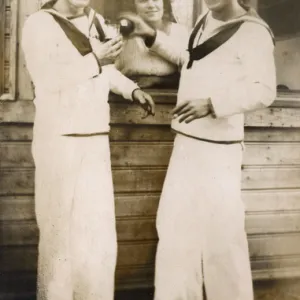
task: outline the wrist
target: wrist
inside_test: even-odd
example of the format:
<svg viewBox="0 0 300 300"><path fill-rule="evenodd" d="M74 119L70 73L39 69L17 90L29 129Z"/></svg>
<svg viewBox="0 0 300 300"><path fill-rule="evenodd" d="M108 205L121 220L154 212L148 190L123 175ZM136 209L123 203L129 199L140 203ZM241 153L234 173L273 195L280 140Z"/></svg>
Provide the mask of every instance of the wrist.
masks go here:
<svg viewBox="0 0 300 300"><path fill-rule="evenodd" d="M141 90L139 87L137 88L136 88L133 90L131 95L132 101L136 101L135 96L135 92Z"/></svg>

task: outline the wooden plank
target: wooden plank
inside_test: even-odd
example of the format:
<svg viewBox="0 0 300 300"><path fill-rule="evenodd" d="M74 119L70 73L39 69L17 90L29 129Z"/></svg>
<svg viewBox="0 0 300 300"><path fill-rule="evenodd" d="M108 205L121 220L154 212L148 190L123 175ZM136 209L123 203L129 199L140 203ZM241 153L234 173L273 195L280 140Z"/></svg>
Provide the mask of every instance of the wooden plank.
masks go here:
<svg viewBox="0 0 300 300"><path fill-rule="evenodd" d="M268 234L279 233L298 232L300 237L300 212L293 212L289 213L272 213L266 214L266 213L246 215L246 230L248 234Z"/></svg>
<svg viewBox="0 0 300 300"><path fill-rule="evenodd" d="M300 133L299 129L295 128L278 128L258 127L246 127L245 130L245 141L248 142L299 142L300 140Z"/></svg>
<svg viewBox="0 0 300 300"><path fill-rule="evenodd" d="M132 289L139 288L152 287L154 282L154 267L153 265L147 266L148 265L144 266L137 266L123 267L117 268L116 273L116 288L117 290L126 289Z"/></svg>
<svg viewBox="0 0 300 300"><path fill-rule="evenodd" d="M111 150L112 166L114 167L143 166L156 167L154 166L167 167L173 147L173 143L169 142L111 142ZM300 165L300 143L248 143L244 154L243 165L257 165L261 166L266 165ZM31 142L2 142L0 146L0 154L1 156L0 167L5 168L28 167L33 167L34 165L31 150Z"/></svg>
<svg viewBox="0 0 300 300"><path fill-rule="evenodd" d="M300 243L299 234L283 234L279 235L261 236L250 237L249 242L250 254L253 259L257 260L258 258L284 256L300 255ZM0 264L0 271L3 272L32 271L36 270L37 256L37 246L25 246L23 247L4 247L1 249ZM118 250L118 267L122 267L141 266L154 264L156 249L156 241L151 242L132 243L119 243ZM278 267L278 263L272 267Z"/></svg>
<svg viewBox="0 0 300 300"><path fill-rule="evenodd" d="M8 2L6 2L6 8L4 2L6 1L3 1L4 10L3 14L0 18L2 18L6 28L5 32L6 38L1 41L4 45L4 53L2 53L4 60L4 66L7 65L3 70L3 64L0 72L4 72L4 82L1 84L4 85L4 89L0 94L0 100L6 101L7 100L16 100L16 91L17 89L16 84L17 70L16 66L17 58L17 35L18 13L18 0L11 0Z"/></svg>
<svg viewBox="0 0 300 300"><path fill-rule="evenodd" d="M32 156L31 151L31 143L27 142L22 143L16 142L15 143L11 142L5 143L7 142L2 142L0 145L0 158L1 156L0 164L0 168L11 168L19 166L20 167L33 167L34 165Z"/></svg>
<svg viewBox="0 0 300 300"><path fill-rule="evenodd" d="M273 166L275 167L248 167L244 168L242 175L242 189L252 190L267 189L283 189L283 188L287 189L291 189L300 187L300 180L299 182L300 174L300 169L296 167L279 167Z"/></svg>
<svg viewBox="0 0 300 300"><path fill-rule="evenodd" d="M39 233L37 227L36 222L32 221L25 222L20 221L16 222L4 222L0 223L1 227L1 233L0 246L35 246L38 242L38 237ZM155 220L153 217L152 219L136 220L118 220L117 225L118 241L134 241L153 240L157 239L155 224Z"/></svg>
<svg viewBox="0 0 300 300"><path fill-rule="evenodd" d="M300 167L254 167L252 168L248 167L243 170L242 177L242 188L246 190L275 189L292 189L299 188L300 184L299 180L300 176ZM163 184L166 172L166 168L155 168L153 169L140 167L136 169L113 169L113 175L115 190L117 193L130 192L160 192ZM34 169L3 169L0 179L0 196L33 194L34 190Z"/></svg>
<svg viewBox="0 0 300 300"><path fill-rule="evenodd" d="M300 236L300 212L289 212L291 213L247 214L246 217L246 230L249 235L287 233L298 232ZM136 241L157 240L157 235L155 221L155 216L151 217L145 218L140 217L136 218L117 219L117 227L118 241ZM15 246L34 245L38 243L38 229L35 221L20 221L16 222L0 222L2 235L0 242L0 246Z"/></svg>
<svg viewBox="0 0 300 300"><path fill-rule="evenodd" d="M242 196L245 204L246 210L248 214L267 214L290 213L297 213L300 209L300 190L265 190L263 191L243 191ZM115 194L116 212L116 216L120 218L142 217L154 217L157 211L160 195L159 193L155 194L135 194ZM0 197L0 221L26 221L35 219L34 210L34 201L33 196L14 196L10 197Z"/></svg>
<svg viewBox="0 0 300 300"><path fill-rule="evenodd" d="M32 124L0 124L0 141L26 141L31 142L32 140L32 132L33 132L32 128Z"/></svg>
<svg viewBox="0 0 300 300"><path fill-rule="evenodd" d="M0 198L0 221L23 221L34 220L35 218L34 204L34 200L33 196L16 196L18 197L14 197Z"/></svg>
<svg viewBox="0 0 300 300"><path fill-rule="evenodd" d="M1 0L0 3L0 97L4 92L5 79L4 76L4 61L5 57L4 53L5 41L5 18L6 8L6 4L4 0Z"/></svg>
<svg viewBox="0 0 300 300"><path fill-rule="evenodd" d="M246 165L293 165L300 164L300 144L296 143L247 143L246 146L246 150L244 154L243 164Z"/></svg>
<svg viewBox="0 0 300 300"><path fill-rule="evenodd" d="M175 134L171 130L169 125L146 126L140 125L112 125L110 134L110 138L112 142L121 141L149 141L172 142ZM300 131L296 128L287 128L245 127L245 142L300 142ZM0 141L32 141L32 124L29 123L15 124L0 124Z"/></svg>
<svg viewBox="0 0 300 300"><path fill-rule="evenodd" d="M14 294L34 292L36 289L36 272L20 272L14 273L8 272L10 273L2 273L1 275L0 286L0 293L7 294Z"/></svg>
<svg viewBox="0 0 300 300"><path fill-rule="evenodd" d="M264 109L251 113L245 115L245 126L262 127L295 127L295 128L300 126L300 108L274 108L270 108Z"/></svg>
<svg viewBox="0 0 300 300"><path fill-rule="evenodd" d="M284 256L282 257L267 257L256 259L252 259L251 264L253 280L263 280L289 278L296 278L300 276L300 256Z"/></svg>
<svg viewBox="0 0 300 300"><path fill-rule="evenodd" d="M153 142L154 141L165 142L167 141L172 142L174 138L175 134L171 130L170 126L168 125L145 126L141 125L136 126L126 125L111 125L110 140L113 141L149 141Z"/></svg>
<svg viewBox="0 0 300 300"><path fill-rule="evenodd" d="M13 169L9 170L1 170L0 185L0 195L12 195L23 194L21 195L29 194L33 194L34 190L34 170L32 169Z"/></svg>
<svg viewBox="0 0 300 300"><path fill-rule="evenodd" d="M169 125L171 118L170 111L173 106L174 105L161 103L157 101L156 109L157 111L156 115L143 119L144 113L140 106L126 102L119 103L115 102L111 103L111 124L138 124L161 125ZM253 112L247 114L245 120L245 127L273 127L288 128L292 127L296 128L300 127L300 107L289 107L285 108L272 107ZM33 123L34 109L32 101L19 101L15 103L3 103L0 107L0 122L27 123Z"/></svg>
<svg viewBox="0 0 300 300"><path fill-rule="evenodd" d="M35 113L34 104L30 101L18 101L13 103L9 102L5 102L1 103L0 108L0 123L12 122L13 123L32 123L34 119L34 111ZM26 2L28 1L23 1Z"/></svg>
<svg viewBox="0 0 300 300"><path fill-rule="evenodd" d="M295 211L300 211L300 190L265 190L261 191L257 191L243 191L242 196L245 204L246 210L250 213L266 212Z"/></svg>
<svg viewBox="0 0 300 300"><path fill-rule="evenodd" d="M281 278L288 278L295 277L300 275L300 256L292 257L265 258L258 260L252 261L251 265L252 267L252 275L254 280ZM147 265L145 266L134 266L118 268L116 272L116 286L117 290L149 287L153 287L154 279L154 265ZM13 273L3 273L0 282L0 289L3 294L12 294L16 297L35 291L36 287L36 273L32 272L20 273L21 272ZM295 295L299 288L299 281L294 283L294 287L287 282L282 282L281 286L286 288L287 287L290 294L293 290ZM266 283L255 282L255 290L258 289L257 285L262 285L265 289ZM269 285L278 287L280 283L271 281ZM6 298L2 300L8 300Z"/></svg>

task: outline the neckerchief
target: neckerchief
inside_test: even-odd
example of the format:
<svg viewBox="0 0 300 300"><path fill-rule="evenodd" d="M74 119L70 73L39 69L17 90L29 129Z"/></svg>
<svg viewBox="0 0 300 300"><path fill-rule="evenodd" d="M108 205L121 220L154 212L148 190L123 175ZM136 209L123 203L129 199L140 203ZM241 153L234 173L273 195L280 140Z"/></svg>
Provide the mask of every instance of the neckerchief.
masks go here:
<svg viewBox="0 0 300 300"><path fill-rule="evenodd" d="M190 56L189 61L187 65L187 69L191 68L195 60L197 61L205 57L218 48L227 41L237 32L241 25L245 22L254 22L259 24L267 28L274 41L273 35L269 27L259 16L252 8L246 14L238 18L230 20L223 25L219 27L217 32L212 36L202 43L193 48L195 39L199 31L203 28L207 18L208 12L198 21L191 34L188 45L188 51Z"/></svg>
<svg viewBox="0 0 300 300"><path fill-rule="evenodd" d="M42 6L41 10L51 14L54 19L59 25L73 45L83 56L93 51L89 38L76 27L70 20L53 9L53 5L55 4L57 0L51 0ZM106 36L98 18L96 16L96 12L92 8L88 7L84 10L85 16L86 14L90 21L90 28L94 24L98 33L100 41L104 41Z"/></svg>

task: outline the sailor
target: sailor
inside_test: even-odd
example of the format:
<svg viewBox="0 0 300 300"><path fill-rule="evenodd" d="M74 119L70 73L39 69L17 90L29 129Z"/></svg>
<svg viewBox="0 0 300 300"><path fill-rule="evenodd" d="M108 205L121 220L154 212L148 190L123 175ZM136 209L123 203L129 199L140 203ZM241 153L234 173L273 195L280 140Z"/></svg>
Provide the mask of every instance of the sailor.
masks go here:
<svg viewBox="0 0 300 300"><path fill-rule="evenodd" d="M110 115L108 97L110 91L117 93L130 101L134 100L138 102L150 113L154 114L154 103L149 95L140 90L138 86L115 69L114 61L122 49L122 40L118 36L105 43L107 30L103 17L87 6L90 0L59 0L47 2L39 12L33 14L26 20L23 31L22 44L28 69L35 88L35 97L34 102L36 109L32 149L36 168L35 179L35 205L36 217L39 230L38 281L37 300L113 300L117 248L113 189L109 143Z"/></svg>
<svg viewBox="0 0 300 300"><path fill-rule="evenodd" d="M274 101L276 94L276 81L273 51L274 47L272 32L266 23L242 0L204 0L209 10L200 16L190 36L188 46L175 45L163 32L151 28L137 16L132 14L121 15L135 23L135 35L143 36L148 47L157 54L181 66L181 76L176 106L173 110L172 128L176 135L173 149L159 205L157 217L157 228L159 240L156 257L155 288L155 300L201 300L205 291L207 300L253 300L253 291L247 239L245 228L245 213L241 195L241 170L244 134L244 113L267 107Z"/></svg>

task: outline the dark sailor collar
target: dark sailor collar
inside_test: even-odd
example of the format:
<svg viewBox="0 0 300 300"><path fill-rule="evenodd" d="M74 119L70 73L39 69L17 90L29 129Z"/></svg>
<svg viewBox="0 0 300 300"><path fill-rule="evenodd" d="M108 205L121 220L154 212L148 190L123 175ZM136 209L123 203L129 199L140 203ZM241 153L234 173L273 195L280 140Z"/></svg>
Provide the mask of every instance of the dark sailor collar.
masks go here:
<svg viewBox="0 0 300 300"><path fill-rule="evenodd" d="M214 51L227 41L237 32L241 25L245 22L253 22L259 24L264 27L268 30L274 42L274 37L272 32L268 25L262 20L254 9L249 9L245 14L237 18L232 19L226 22L217 28L213 31L211 36L202 43L193 48L195 39L198 34L200 30L203 30L208 16L208 13L202 16L196 24L190 36L188 47L188 51L190 56L189 61L187 65L187 69L191 68L195 60L197 61L205 57Z"/></svg>
<svg viewBox="0 0 300 300"><path fill-rule="evenodd" d="M68 18L54 9L53 7L57 0L50 0L41 7L41 11L49 13L60 26L69 40L71 41L73 45L83 56L92 52L92 47L89 38L83 33L71 22L72 18ZM96 15L96 12L92 8L88 7L84 9L84 14L88 17L89 23L89 28L93 25L95 26L99 36L99 41L104 41L106 37L105 33L99 20ZM77 16L75 17L81 17Z"/></svg>

